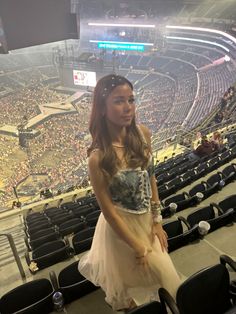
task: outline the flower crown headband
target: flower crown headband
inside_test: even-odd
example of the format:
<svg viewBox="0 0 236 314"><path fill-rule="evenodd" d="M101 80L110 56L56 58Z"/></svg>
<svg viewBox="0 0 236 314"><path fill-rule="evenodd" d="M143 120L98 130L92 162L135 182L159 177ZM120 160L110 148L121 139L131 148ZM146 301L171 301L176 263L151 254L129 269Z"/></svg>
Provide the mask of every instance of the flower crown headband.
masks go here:
<svg viewBox="0 0 236 314"><path fill-rule="evenodd" d="M110 81L109 81L107 85L109 84L110 85L109 87L105 87L103 90L102 97L104 97L108 96L108 89L111 92L115 87L120 85L122 84L119 84L123 82L124 84L127 83L122 77L116 76L112 76Z"/></svg>

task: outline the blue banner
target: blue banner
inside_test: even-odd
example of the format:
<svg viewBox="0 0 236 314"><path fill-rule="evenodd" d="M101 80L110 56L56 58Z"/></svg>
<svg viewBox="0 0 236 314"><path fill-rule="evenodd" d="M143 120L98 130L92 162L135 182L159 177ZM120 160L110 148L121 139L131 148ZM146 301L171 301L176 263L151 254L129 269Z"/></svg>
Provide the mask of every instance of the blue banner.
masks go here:
<svg viewBox="0 0 236 314"><path fill-rule="evenodd" d="M145 48L144 45L139 44L135 44L127 43L128 44L122 43L112 43L102 42L98 42L98 48L104 49L121 50L126 50L139 51L143 52Z"/></svg>

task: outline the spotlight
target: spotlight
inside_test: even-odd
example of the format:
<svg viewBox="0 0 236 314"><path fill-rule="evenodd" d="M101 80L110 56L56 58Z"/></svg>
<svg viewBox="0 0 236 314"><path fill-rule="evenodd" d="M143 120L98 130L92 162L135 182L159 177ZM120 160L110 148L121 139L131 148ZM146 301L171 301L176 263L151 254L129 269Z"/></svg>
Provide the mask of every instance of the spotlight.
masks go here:
<svg viewBox="0 0 236 314"><path fill-rule="evenodd" d="M126 33L125 31L120 31L119 34L121 37L125 37Z"/></svg>

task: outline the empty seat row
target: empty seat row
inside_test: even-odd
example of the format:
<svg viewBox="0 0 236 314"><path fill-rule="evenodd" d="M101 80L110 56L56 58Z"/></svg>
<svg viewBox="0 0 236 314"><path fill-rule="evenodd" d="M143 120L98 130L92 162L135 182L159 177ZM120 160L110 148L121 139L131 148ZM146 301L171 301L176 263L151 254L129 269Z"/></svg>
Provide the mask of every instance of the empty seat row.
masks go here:
<svg viewBox="0 0 236 314"><path fill-rule="evenodd" d="M57 227L51 226L40 225L40 230L36 229L36 232L31 233L25 237L25 242L27 247L29 251L34 250L46 243L52 241L61 239L65 236L74 235L80 232L85 234L87 232L86 230L96 226L97 221L101 211L96 211L91 213L86 216L84 220L77 218L73 218L63 223Z"/></svg>
<svg viewBox="0 0 236 314"><path fill-rule="evenodd" d="M236 262L226 255L220 255L220 263L202 269L185 280L178 288L175 301L165 288L160 288L158 292L160 301L152 301L129 311L132 314L166 314L168 308L172 314L207 314L211 313L220 314L232 314L236 312L236 282L230 279L229 272L225 265L229 265L235 272L236 268ZM65 312L67 304L82 297L94 291L98 288L82 276L78 270L78 262L74 262L61 270L58 276L53 272L50 272L50 280L44 278L31 281L21 285L4 294L0 299L0 312L3 314L24 313L33 314L46 314L52 312L53 308L53 294L58 291L62 293L65 305Z"/></svg>
<svg viewBox="0 0 236 314"><path fill-rule="evenodd" d="M78 270L78 262L74 262L59 272L58 278L53 271L50 275L51 281L45 278L37 279L23 284L15 288L3 295L0 299L0 313L3 314L23 313L32 314L45 314L50 313L54 310L53 296L56 291L62 291L64 302L67 304L99 288L95 286L81 275Z"/></svg>
<svg viewBox="0 0 236 314"><path fill-rule="evenodd" d="M31 252L33 253L26 252L25 254L25 258L30 271L33 274L40 270L41 270L57 263L70 258L74 255L74 251L72 247L70 247L68 240L65 240L59 239L57 240L48 242L38 247Z"/></svg>
<svg viewBox="0 0 236 314"><path fill-rule="evenodd" d="M236 152L233 153L232 150L227 150L220 154L217 151L217 155L212 158L203 158L199 160L191 162L187 161L183 164L181 166L175 167L161 173L156 172L156 176L158 184L158 189L160 189L160 193L167 186L169 190L175 183L175 182L170 181L177 177L181 178L179 185L182 181L182 183L180 188L185 186L189 183L216 169L222 165L228 162L232 159L236 157Z"/></svg>
<svg viewBox="0 0 236 314"><path fill-rule="evenodd" d="M236 195L233 195L226 198L217 204L213 203L207 206L194 210L185 218L181 216L177 217L174 221L167 222L163 224L163 229L167 232L168 236L168 243L170 252L179 248L199 238L203 235L203 231L199 225L200 221L206 221L209 225L210 229L205 231L211 232L221 227L229 224L233 224L236 220Z"/></svg>
<svg viewBox="0 0 236 314"><path fill-rule="evenodd" d="M196 169L189 169L184 175L178 176L174 179L167 183L158 187L159 196L162 201L178 191L196 180L205 175L209 172L209 168L207 163L199 165ZM222 188L225 185L235 180L236 178L236 165L233 163L224 168L223 170L218 172L217 175L213 174L206 182L202 180L202 183L195 186L188 192L190 196L194 195L198 192L209 190L209 193L205 193L204 196L205 198L205 194L210 196L211 194L216 192L217 188L210 189L213 188L212 182L216 183L216 177L218 181L218 189Z"/></svg>

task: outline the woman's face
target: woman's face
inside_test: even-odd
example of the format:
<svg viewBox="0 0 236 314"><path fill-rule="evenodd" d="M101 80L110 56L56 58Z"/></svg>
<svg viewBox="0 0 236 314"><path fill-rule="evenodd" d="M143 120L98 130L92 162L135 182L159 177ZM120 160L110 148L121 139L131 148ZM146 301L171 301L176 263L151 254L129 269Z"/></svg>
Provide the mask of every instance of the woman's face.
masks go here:
<svg viewBox="0 0 236 314"><path fill-rule="evenodd" d="M133 92L131 88L128 84L124 84L126 85L121 85L116 87L107 98L105 110L105 116L107 120L108 121L113 124L117 126L123 127L131 125L131 123L135 115L135 101Z"/></svg>

